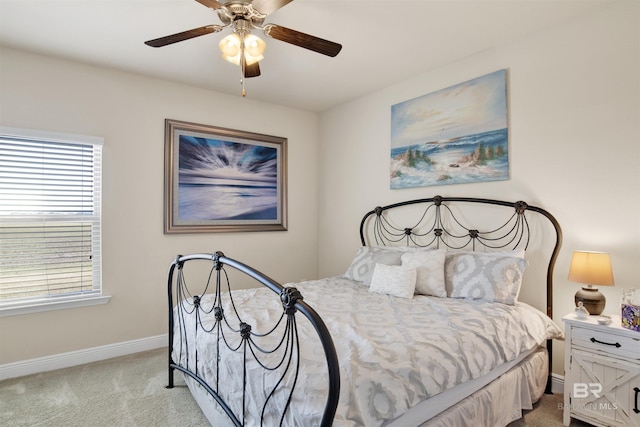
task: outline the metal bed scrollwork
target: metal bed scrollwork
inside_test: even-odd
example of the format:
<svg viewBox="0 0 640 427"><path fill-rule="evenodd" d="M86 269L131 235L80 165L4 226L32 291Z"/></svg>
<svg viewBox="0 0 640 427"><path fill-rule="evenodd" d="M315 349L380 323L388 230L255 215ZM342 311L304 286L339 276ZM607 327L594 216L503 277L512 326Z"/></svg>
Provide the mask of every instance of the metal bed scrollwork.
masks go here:
<svg viewBox="0 0 640 427"><path fill-rule="evenodd" d="M280 426L296 389L300 364L300 343L298 335L296 315L300 312L307 318L317 332L324 351L328 370L328 394L320 426L327 427L331 425L337 406L340 387L340 376L336 351L327 327L315 310L303 301L303 297L295 287L284 287L269 277L242 263L227 257L221 252L210 254L179 255L171 264L168 277L169 332L169 378L167 388L174 388L174 371L180 371L203 387L220 406L235 426L245 425L246 400L257 396L247 396L246 388L247 362L252 361L266 371L278 371L280 378L268 394L262 407L262 419L273 396L282 389L286 395L286 404L280 418ZM232 268L254 279L274 292L282 303L282 317L273 325L252 325L243 321L241 313L236 309L226 267ZM229 351L242 354L242 366L237 367L243 378L242 403L240 413L235 413L226 400L226 385L218 383L220 364L229 362L219 358L223 345ZM184 317L195 314L195 337L199 334L215 334L217 344L215 361L216 383L211 384L202 379L199 371L205 369L198 357L197 340L193 342L184 338L188 333ZM207 281L200 295L191 294L184 273L185 265L197 260L211 262L211 267ZM281 332L281 337L275 339L275 344L268 347L261 343L262 338ZM202 316L214 313L215 322L211 325L204 324ZM214 294L213 303L204 303L202 296L210 290ZM221 303L225 294L230 303L226 311ZM176 344L174 334L176 325L180 335ZM268 355L274 356L271 363L265 361ZM174 308L174 293L178 302Z"/></svg>
<svg viewBox="0 0 640 427"><path fill-rule="evenodd" d="M554 245L548 261L546 279L546 314L552 319L553 291L553 272L562 242L562 233L560 225L554 216L545 209L530 205L523 201L511 202L493 199L462 197L445 197L438 195L433 197L406 201L385 206L379 206L365 214L360 223L360 238L363 246L371 245L372 241L376 245L403 245L428 248L432 247L437 248L444 247L454 250L476 250L482 247L492 250L507 249L512 250L528 248L531 235L527 212L535 212L547 219L554 229ZM454 204L458 207L466 203L502 206L513 208L507 213L506 219L494 218L497 224L489 229L481 230L469 225L460 217L461 213L450 208L449 204ZM419 218L406 226L398 226L391 217L391 210L414 205L424 205L414 217ZM545 393L551 393L552 344L550 339L546 344L549 355L549 375Z"/></svg>

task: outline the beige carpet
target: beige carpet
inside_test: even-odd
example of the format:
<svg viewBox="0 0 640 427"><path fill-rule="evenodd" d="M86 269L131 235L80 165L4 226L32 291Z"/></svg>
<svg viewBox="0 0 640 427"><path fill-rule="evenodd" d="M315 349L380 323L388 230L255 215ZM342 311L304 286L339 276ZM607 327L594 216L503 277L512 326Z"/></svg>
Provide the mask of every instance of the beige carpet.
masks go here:
<svg viewBox="0 0 640 427"><path fill-rule="evenodd" d="M128 427L165 426L208 426L207 421L181 380L176 374L176 388L167 390L166 350L160 349L94 363L0 382L0 425L11 427L17 426L78 427L124 426ZM562 401L562 395L545 395L534 410L527 413L522 419L512 423L509 427L537 426L542 427L562 426L562 411L557 408ZM584 426L588 425L573 420L571 426Z"/></svg>
<svg viewBox="0 0 640 427"><path fill-rule="evenodd" d="M563 426L562 421L562 414L563 394L555 394L553 395L544 395L531 411L525 411L524 417L519 420L512 422L508 427L559 427ZM570 427L590 427L590 424L577 420L571 419Z"/></svg>

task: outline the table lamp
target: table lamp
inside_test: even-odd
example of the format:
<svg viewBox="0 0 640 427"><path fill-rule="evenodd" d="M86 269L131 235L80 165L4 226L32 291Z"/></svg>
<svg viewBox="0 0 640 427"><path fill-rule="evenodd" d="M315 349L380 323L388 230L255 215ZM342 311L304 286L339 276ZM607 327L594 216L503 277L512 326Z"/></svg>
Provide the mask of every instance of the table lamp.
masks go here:
<svg viewBox="0 0 640 427"><path fill-rule="evenodd" d="M570 281L585 284L575 295L575 301L576 307L580 301L591 315L598 315L602 313L604 309L606 301L605 296L593 285L604 286L614 286L614 280L610 258L608 253L585 251L574 251L572 258L568 278Z"/></svg>

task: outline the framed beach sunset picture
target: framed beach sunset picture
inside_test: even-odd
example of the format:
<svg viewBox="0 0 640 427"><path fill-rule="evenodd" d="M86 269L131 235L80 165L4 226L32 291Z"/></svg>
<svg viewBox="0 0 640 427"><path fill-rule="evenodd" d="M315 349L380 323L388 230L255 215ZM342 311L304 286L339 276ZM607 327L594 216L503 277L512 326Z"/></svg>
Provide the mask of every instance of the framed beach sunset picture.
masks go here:
<svg viewBox="0 0 640 427"><path fill-rule="evenodd" d="M286 186L287 138L278 137L205 125L166 119L165 124L165 233L225 232L244 231L267 231L286 230L287 224Z"/></svg>
<svg viewBox="0 0 640 427"><path fill-rule="evenodd" d="M508 180L509 176L507 96L506 70L501 70L391 106L391 162L390 175L391 189Z"/></svg>

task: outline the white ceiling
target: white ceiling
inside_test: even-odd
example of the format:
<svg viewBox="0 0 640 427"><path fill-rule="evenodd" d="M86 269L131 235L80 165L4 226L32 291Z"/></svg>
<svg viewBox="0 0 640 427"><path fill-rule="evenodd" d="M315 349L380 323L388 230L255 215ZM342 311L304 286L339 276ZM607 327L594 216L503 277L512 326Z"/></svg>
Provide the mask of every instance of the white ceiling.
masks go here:
<svg viewBox="0 0 640 427"><path fill-rule="evenodd" d="M264 60L260 63L262 76L246 80L247 97L311 111L321 111L402 80L522 37L612 3L617 0L386 0L295 0L266 18L266 23L274 23L343 44L343 49L337 57L332 58L266 37L267 47ZM160 48L144 46L144 41L206 25L220 23L217 14L194 0L0 0L0 44L6 46L157 77L240 96L240 69L221 58L217 43L228 32L207 35Z"/></svg>

